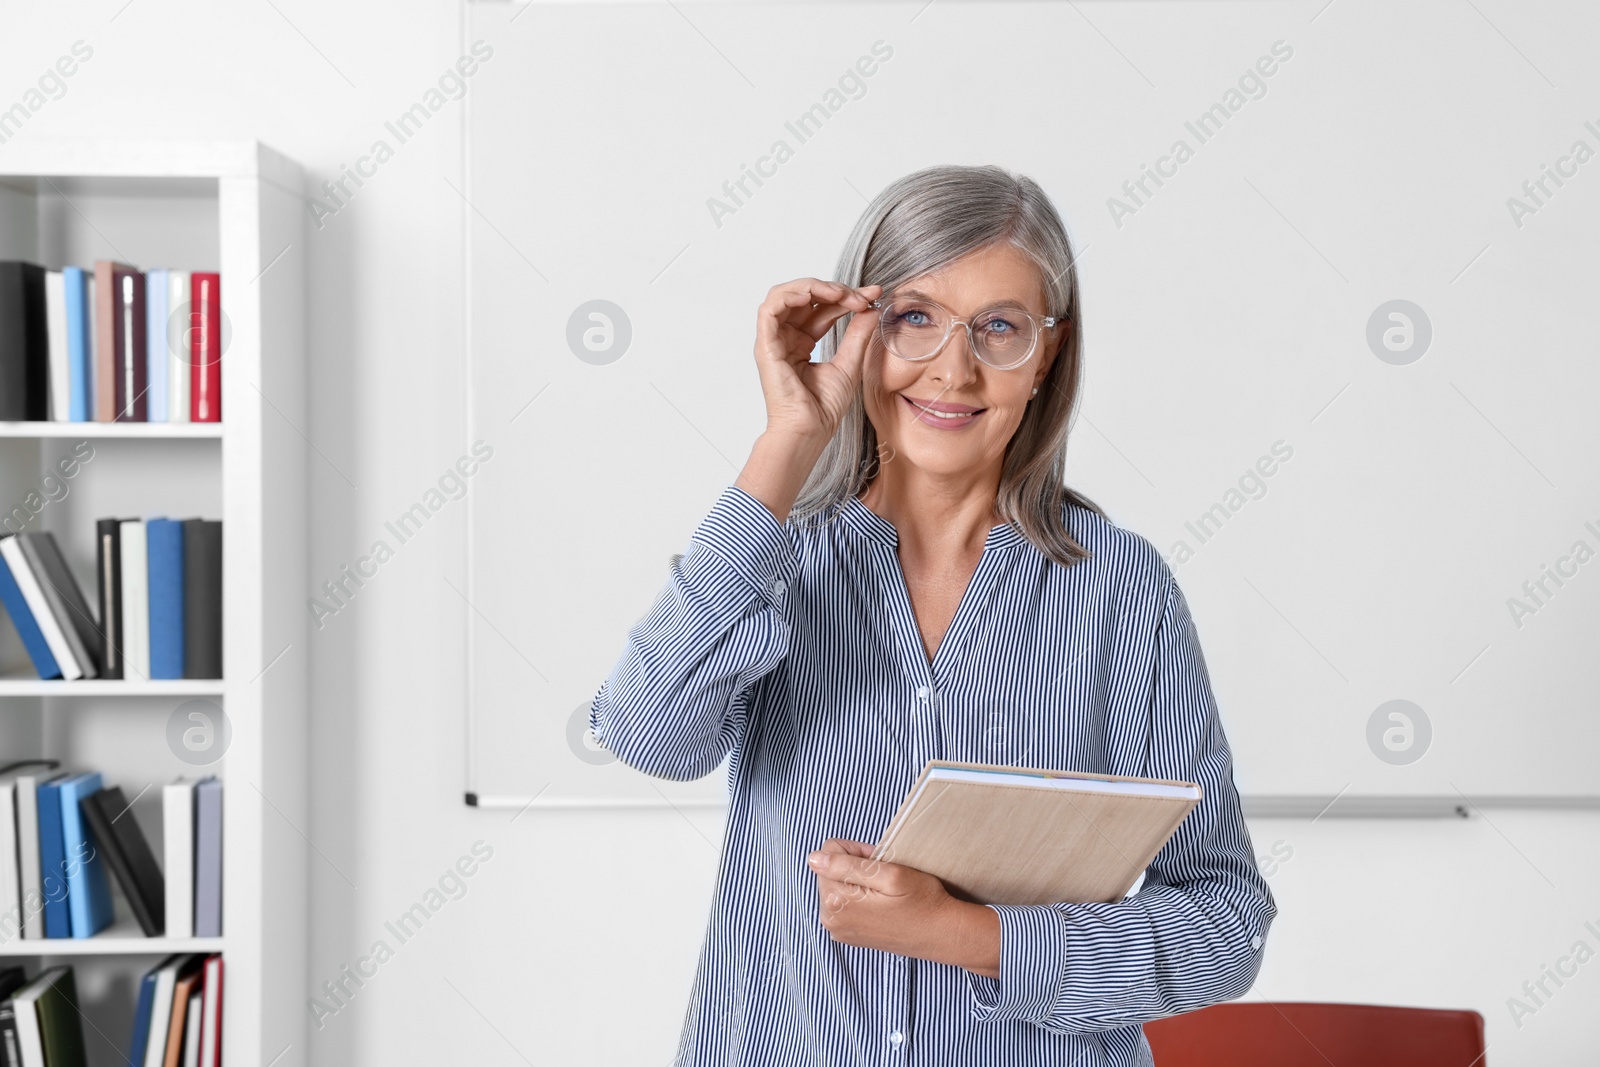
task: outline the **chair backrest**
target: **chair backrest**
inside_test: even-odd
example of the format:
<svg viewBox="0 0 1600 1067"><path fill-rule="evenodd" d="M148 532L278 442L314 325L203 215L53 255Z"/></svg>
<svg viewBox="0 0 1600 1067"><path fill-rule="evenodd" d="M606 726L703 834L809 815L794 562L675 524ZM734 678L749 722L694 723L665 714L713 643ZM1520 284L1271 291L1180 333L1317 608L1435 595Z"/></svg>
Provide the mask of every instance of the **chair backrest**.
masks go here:
<svg viewBox="0 0 1600 1067"><path fill-rule="evenodd" d="M1424 1009L1353 1004L1230 1002L1144 1024L1156 1067L1485 1067L1484 1019L1477 1011Z"/></svg>

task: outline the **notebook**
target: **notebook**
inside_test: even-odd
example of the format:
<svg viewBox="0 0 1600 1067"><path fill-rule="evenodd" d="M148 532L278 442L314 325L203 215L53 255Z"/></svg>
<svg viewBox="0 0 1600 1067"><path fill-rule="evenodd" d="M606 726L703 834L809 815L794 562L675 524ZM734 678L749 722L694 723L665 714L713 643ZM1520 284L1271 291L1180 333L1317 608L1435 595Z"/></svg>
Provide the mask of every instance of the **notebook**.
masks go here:
<svg viewBox="0 0 1600 1067"><path fill-rule="evenodd" d="M874 858L911 867L937 876L953 896L982 904L1030 904L1121 901L1202 795L1200 787L1188 782L933 760L926 763L875 849Z"/></svg>

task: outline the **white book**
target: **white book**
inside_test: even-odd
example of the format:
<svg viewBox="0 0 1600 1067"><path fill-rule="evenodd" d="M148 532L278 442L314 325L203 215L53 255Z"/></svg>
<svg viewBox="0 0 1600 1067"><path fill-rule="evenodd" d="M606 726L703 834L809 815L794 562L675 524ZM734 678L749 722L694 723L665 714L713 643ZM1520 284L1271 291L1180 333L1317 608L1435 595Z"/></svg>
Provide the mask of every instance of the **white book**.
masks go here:
<svg viewBox="0 0 1600 1067"><path fill-rule="evenodd" d="M66 298L63 272L49 269L45 275L46 319L48 350L49 415L52 421L70 421L70 365L68 356Z"/></svg>
<svg viewBox="0 0 1600 1067"><path fill-rule="evenodd" d="M169 361L168 380L168 422L190 422L190 386L191 364L188 347L190 338L189 323L191 296L191 277L188 271L170 270L168 274L168 307L167 352ZM182 321L175 327L170 318L182 312Z"/></svg>
<svg viewBox="0 0 1600 1067"><path fill-rule="evenodd" d="M0 944L8 944L22 938L24 919L21 903L20 872L18 857L18 827L16 815L16 784L14 774L0 778Z"/></svg>
<svg viewBox="0 0 1600 1067"><path fill-rule="evenodd" d="M146 527L142 519L122 520L120 527L120 550L124 652L124 677L131 681L148 681L150 674L148 575Z"/></svg>
<svg viewBox="0 0 1600 1067"><path fill-rule="evenodd" d="M24 939L43 939L45 935L44 922L44 903L40 849L37 795L37 784L51 776L45 775L20 775L16 780L16 797L18 852L20 872L20 893L24 916Z"/></svg>
<svg viewBox="0 0 1600 1067"><path fill-rule="evenodd" d="M37 1012L37 1001L53 984L56 978L52 971L45 971L13 994L15 1021L22 1067L47 1067Z"/></svg>
<svg viewBox="0 0 1600 1067"><path fill-rule="evenodd" d="M84 677L84 672L71 653L71 649L32 570L28 565L15 535L0 538L0 553L11 572L44 639L66 680L76 680Z"/></svg>
<svg viewBox="0 0 1600 1067"><path fill-rule="evenodd" d="M185 1021L185 1031L182 1062L183 1067L199 1067L203 993L197 990L189 997Z"/></svg>
<svg viewBox="0 0 1600 1067"><path fill-rule="evenodd" d="M164 1067L167 1036L170 1027L177 975L189 957L181 954L167 958L157 972L156 983L152 998L150 1025L142 1067Z"/></svg>
<svg viewBox="0 0 1600 1067"><path fill-rule="evenodd" d="M181 778L163 788L163 827L165 936L181 938L193 936L194 842L194 780Z"/></svg>

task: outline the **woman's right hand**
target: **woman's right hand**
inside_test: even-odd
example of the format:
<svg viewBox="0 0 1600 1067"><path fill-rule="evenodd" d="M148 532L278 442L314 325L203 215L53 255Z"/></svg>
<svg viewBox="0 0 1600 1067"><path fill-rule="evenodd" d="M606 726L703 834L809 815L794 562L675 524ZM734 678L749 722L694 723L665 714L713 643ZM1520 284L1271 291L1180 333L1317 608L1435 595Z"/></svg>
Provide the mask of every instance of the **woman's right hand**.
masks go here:
<svg viewBox="0 0 1600 1067"><path fill-rule="evenodd" d="M755 355L767 410L767 429L754 443L750 456L734 484L762 501L780 523L785 520L818 458L837 429L860 384L866 347L878 320L875 314L861 314L883 289L876 285L854 289L841 283L804 278L773 287L759 309ZM844 333L836 353L829 362L814 363L809 360L817 341L845 314L857 313Z"/></svg>
<svg viewBox="0 0 1600 1067"><path fill-rule="evenodd" d="M865 351L877 319L875 314L858 314L882 293L882 286L874 285L854 289L841 283L803 278L772 287L759 309L754 352L767 409L767 433L823 444L831 438L852 400L860 381ZM842 316L858 312L847 328L831 361L814 363L809 360L816 344Z"/></svg>

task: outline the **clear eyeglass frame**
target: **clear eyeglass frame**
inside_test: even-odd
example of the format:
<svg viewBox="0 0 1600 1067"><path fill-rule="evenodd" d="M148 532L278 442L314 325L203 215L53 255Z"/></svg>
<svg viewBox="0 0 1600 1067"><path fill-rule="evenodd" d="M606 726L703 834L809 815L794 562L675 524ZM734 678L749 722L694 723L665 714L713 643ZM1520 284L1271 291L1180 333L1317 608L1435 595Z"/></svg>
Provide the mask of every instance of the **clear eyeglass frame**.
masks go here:
<svg viewBox="0 0 1600 1067"><path fill-rule="evenodd" d="M1070 320L1070 316L1038 316L1022 308L1006 305L1005 310L1023 315L1034 325L1034 336L1028 352L1014 363L996 364L982 357L982 349L973 333L970 320L957 317L947 308L932 299L917 297L919 301L945 313L947 319L946 334L927 355L913 358L904 357L893 351L883 334L884 326L881 316L877 330L880 342L895 358L910 362L921 362L932 358L942 351L958 325L966 329L968 334L968 348L978 360L988 366L1004 370L1015 369L1026 364L1037 350L1043 331ZM869 308L883 310L896 299L895 294L885 294L869 303ZM986 307L979 316L995 309Z"/></svg>

